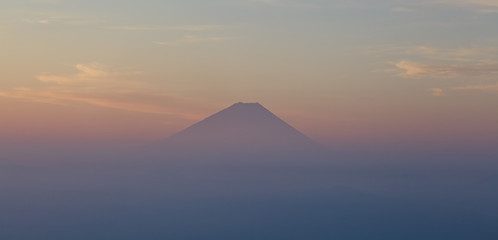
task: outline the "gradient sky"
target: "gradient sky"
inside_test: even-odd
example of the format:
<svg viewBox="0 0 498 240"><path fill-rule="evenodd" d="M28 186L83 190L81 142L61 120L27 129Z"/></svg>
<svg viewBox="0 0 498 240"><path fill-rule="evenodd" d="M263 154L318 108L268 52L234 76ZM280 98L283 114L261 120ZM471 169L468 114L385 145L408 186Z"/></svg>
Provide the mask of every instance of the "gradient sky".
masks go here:
<svg viewBox="0 0 498 240"><path fill-rule="evenodd" d="M498 0L368 0L145 0L1 0L0 8L0 142L29 141L142 142L163 138L223 108L240 101L259 102L309 136L329 146L446 147L493 148L498 142Z"/></svg>

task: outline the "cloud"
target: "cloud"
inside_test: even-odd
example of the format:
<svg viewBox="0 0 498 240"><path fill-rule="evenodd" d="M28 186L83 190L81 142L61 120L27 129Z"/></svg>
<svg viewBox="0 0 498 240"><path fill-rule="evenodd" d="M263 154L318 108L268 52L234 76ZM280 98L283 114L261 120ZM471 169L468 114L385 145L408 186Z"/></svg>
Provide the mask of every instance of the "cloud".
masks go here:
<svg viewBox="0 0 498 240"><path fill-rule="evenodd" d="M474 5L481 6L494 7L498 7L498 1L494 0L440 0L437 2L441 3L455 5Z"/></svg>
<svg viewBox="0 0 498 240"><path fill-rule="evenodd" d="M453 48L441 48L422 45L420 46L403 46L391 45L389 46L376 46L365 48L365 53L370 54L393 55L389 57L416 58L421 58L433 60L437 60L443 62L463 62L486 63L495 62L498 58L498 47L480 46Z"/></svg>
<svg viewBox="0 0 498 240"><path fill-rule="evenodd" d="M226 28L226 26L222 25L176 25L178 26L170 25L130 25L126 26L108 26L104 28L109 29L115 30L134 31L207 31L220 30Z"/></svg>
<svg viewBox="0 0 498 240"><path fill-rule="evenodd" d="M463 65L452 65L430 64L406 61L400 61L393 64L401 71L398 71L400 76L407 78L422 78L426 77L437 78L444 78L467 77L473 77L485 75L493 75L498 74L498 64L485 64Z"/></svg>
<svg viewBox="0 0 498 240"><path fill-rule="evenodd" d="M479 10L480 13L498 13L498 7L494 7L496 8L484 8Z"/></svg>
<svg viewBox="0 0 498 240"><path fill-rule="evenodd" d="M310 3L306 4L300 3L294 1L286 0L250 0L253 2L259 3L276 6L281 6L300 7L312 7L315 5Z"/></svg>
<svg viewBox="0 0 498 240"><path fill-rule="evenodd" d="M0 96L5 97L29 100L35 102L63 105L87 104L100 107L151 114L172 115L186 119L198 119L199 115L186 113L180 109L181 104L178 97L164 94L136 92L132 91L126 92L115 91L111 92L103 92L83 90L74 90L55 88L45 88L41 89L27 88L16 88L8 92L0 92Z"/></svg>
<svg viewBox="0 0 498 240"><path fill-rule="evenodd" d="M498 76L498 48L494 47L449 48L437 48L425 46L420 46L416 47L395 47L386 51L392 54L397 54L419 59L418 61L413 61L403 60L392 63L397 69L389 69L388 72L396 72L400 77L417 79L424 78L461 78L467 81L475 81L474 79L478 77L485 77L489 78ZM463 86L440 88L432 88L428 89L432 96L440 97L445 96L449 96L458 91L491 92L498 92L498 84L482 85L474 84L470 83L469 85Z"/></svg>
<svg viewBox="0 0 498 240"><path fill-rule="evenodd" d="M78 71L76 74L66 76L62 75L47 74L43 74L36 76L36 79L42 82L49 83L67 84L70 83L81 83L99 81L102 83L105 82L112 82L115 78L120 77L132 75L139 74L139 72L124 72L110 71L106 69L106 67L97 62L91 62L93 63L81 64L77 64L73 67Z"/></svg>
<svg viewBox="0 0 498 240"><path fill-rule="evenodd" d="M217 37L219 36L206 37L190 35L188 35L184 37L183 42L192 43L204 42L213 41L224 41L233 39L234 38L226 37Z"/></svg>
<svg viewBox="0 0 498 240"><path fill-rule="evenodd" d="M31 2L38 3L54 4L62 3L63 2L67 0L31 0Z"/></svg>
<svg viewBox="0 0 498 240"><path fill-rule="evenodd" d="M52 21L48 19L25 19L25 22L32 23L47 24L48 24Z"/></svg>
<svg viewBox="0 0 498 240"><path fill-rule="evenodd" d="M498 82L497 84L491 85L471 85L467 86L457 87L452 88L453 90L458 91L466 91L470 90L481 91L494 91L498 92Z"/></svg>
<svg viewBox="0 0 498 240"><path fill-rule="evenodd" d="M407 49L405 53L408 54L416 55L431 59L439 60L443 61L462 62L481 62L481 63L493 61L495 59L498 52L498 48L494 47L482 47L460 48L438 48L426 46L418 46Z"/></svg>
<svg viewBox="0 0 498 240"><path fill-rule="evenodd" d="M42 74L35 78L46 85L38 88L15 88L8 91L0 91L0 97L23 99L29 101L61 105L73 106L79 104L85 104L99 107L144 113L154 114L169 115L186 119L198 119L199 116L185 112L185 106L190 105L191 100L186 98L164 93L156 88L137 81L133 81L125 78L139 73L135 72L124 71L110 71L104 66L96 62L84 64L78 64L74 66L78 73L67 75Z"/></svg>
<svg viewBox="0 0 498 240"><path fill-rule="evenodd" d="M412 8L404 7L393 7L395 8L391 8L391 11L395 12L406 13L416 12L416 10Z"/></svg>
<svg viewBox="0 0 498 240"><path fill-rule="evenodd" d="M396 5L390 2L378 1L356 1L338 0L334 1L326 0L245 0L245 2L283 8L288 8L309 9L314 10L347 9L390 9L394 11L398 10L401 12L411 12L416 10L410 6L414 4L406 4L406 6L399 6L399 2L396 2Z"/></svg>
<svg viewBox="0 0 498 240"><path fill-rule="evenodd" d="M456 75L454 67L450 66L439 65L435 65L419 63L407 61L400 61L393 64L401 71L398 71L400 76L407 78L412 78L433 77L455 77Z"/></svg>
<svg viewBox="0 0 498 240"><path fill-rule="evenodd" d="M432 96L440 97L442 96L446 96L445 90L441 88L430 88L429 91L430 92Z"/></svg>
<svg viewBox="0 0 498 240"><path fill-rule="evenodd" d="M47 25L52 24L74 25L85 25L94 24L98 23L94 20L90 20L83 18L72 16L40 16L42 17L31 18L27 18L23 20L26 23Z"/></svg>
<svg viewBox="0 0 498 240"><path fill-rule="evenodd" d="M475 93L483 92L498 93L498 83L494 84L482 85L469 85L465 86L451 87L443 89L444 88L432 88L428 89L432 96L439 97L448 96L452 95L451 92L453 93L458 92L477 92Z"/></svg>
<svg viewBox="0 0 498 240"><path fill-rule="evenodd" d="M196 43L207 42L212 42L227 41L235 39L236 38L230 37L210 36L207 37L205 36L188 35L183 37L183 39L175 41L153 41L152 43L159 45L175 46L179 46L179 45Z"/></svg>
<svg viewBox="0 0 498 240"><path fill-rule="evenodd" d="M275 4L283 1L279 0L253 0L254 2L258 2L268 4Z"/></svg>
<svg viewBox="0 0 498 240"><path fill-rule="evenodd" d="M286 0L247 0L250 2L257 3L274 6L279 7L304 8L302 9L315 9L334 8L353 7L357 7L358 4L349 2L341 3L338 4L325 1L326 3L318 1L308 1Z"/></svg>
<svg viewBox="0 0 498 240"><path fill-rule="evenodd" d="M369 54L377 54L390 55L389 57L394 58L415 59L417 60L400 60L391 62L396 68L387 71L396 73L400 76L407 78L446 78L467 77L490 76L498 74L498 48L494 47L479 47L457 48L439 48L427 46L391 46L389 47L381 47L373 48L369 51L365 51Z"/></svg>
<svg viewBox="0 0 498 240"><path fill-rule="evenodd" d="M476 12L481 13L494 13L498 12L498 1L494 0L425 0L408 2L407 1L407 5L430 8L438 5L441 6L441 5L453 7Z"/></svg>

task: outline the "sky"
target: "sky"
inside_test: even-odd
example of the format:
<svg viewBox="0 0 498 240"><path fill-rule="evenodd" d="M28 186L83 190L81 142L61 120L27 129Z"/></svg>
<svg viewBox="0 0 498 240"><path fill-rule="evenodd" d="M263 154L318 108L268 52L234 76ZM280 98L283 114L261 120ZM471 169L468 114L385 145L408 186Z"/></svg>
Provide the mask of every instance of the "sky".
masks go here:
<svg viewBox="0 0 498 240"><path fill-rule="evenodd" d="M92 142L96 143L137 144L164 138L236 102L259 102L286 121L317 141L334 148L380 147L397 148L486 149L491 152L498 143L498 36L498 0L379 0L375 1L317 0L146 0L1 0L0 8L0 142Z"/></svg>

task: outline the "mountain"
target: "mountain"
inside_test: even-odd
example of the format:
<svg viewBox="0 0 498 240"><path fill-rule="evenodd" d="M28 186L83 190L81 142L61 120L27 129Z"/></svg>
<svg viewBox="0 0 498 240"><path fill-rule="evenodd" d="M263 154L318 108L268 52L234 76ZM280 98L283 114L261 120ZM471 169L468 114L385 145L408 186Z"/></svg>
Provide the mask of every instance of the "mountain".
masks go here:
<svg viewBox="0 0 498 240"><path fill-rule="evenodd" d="M157 146L164 149L173 150L225 152L249 152L272 151L276 152L281 151L294 151L309 150L314 148L318 148L318 144L285 122L260 104L258 103L244 103L240 102L216 113L164 140L160 141Z"/></svg>

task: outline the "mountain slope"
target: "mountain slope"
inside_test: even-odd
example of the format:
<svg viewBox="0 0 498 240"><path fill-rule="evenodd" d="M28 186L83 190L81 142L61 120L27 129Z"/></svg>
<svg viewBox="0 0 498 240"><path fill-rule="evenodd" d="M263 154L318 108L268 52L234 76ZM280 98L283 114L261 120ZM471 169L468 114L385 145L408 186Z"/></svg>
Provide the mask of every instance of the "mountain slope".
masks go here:
<svg viewBox="0 0 498 240"><path fill-rule="evenodd" d="M290 151L307 150L318 146L315 142L282 120L264 107L258 103L237 103L213 115L162 141L159 145L169 149L175 149L190 150L235 152L240 151Z"/></svg>

